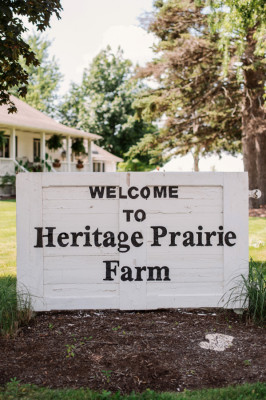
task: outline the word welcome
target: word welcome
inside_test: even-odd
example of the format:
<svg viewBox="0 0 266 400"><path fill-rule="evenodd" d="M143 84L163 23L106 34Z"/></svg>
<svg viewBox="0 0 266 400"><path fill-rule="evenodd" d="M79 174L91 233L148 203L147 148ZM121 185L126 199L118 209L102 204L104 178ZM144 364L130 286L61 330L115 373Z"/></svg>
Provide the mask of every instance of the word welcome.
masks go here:
<svg viewBox="0 0 266 400"><path fill-rule="evenodd" d="M116 187L117 186L89 186L89 190L91 198L96 199L94 198L104 199L102 198L111 199L125 199L129 198L134 200L140 197L146 200L151 197L155 199L158 198L178 198L178 186L155 186L151 187L147 186L140 188L133 186L131 186L127 189L120 186Z"/></svg>
<svg viewBox="0 0 266 400"><path fill-rule="evenodd" d="M128 252L131 247L140 247L144 244L143 235L140 231L135 231L130 235L123 231L116 233L111 231L101 232L98 227L94 230L87 225L84 232L68 232L55 233L56 227L35 227L37 234L35 248L52 247L68 247L66 246L75 247L116 247L119 252L124 253ZM174 247L180 246L188 247L192 247L196 246L200 247L221 246L227 246L231 247L235 245L236 234L233 231L223 232L223 226L219 226L218 230L212 231L203 231L203 225L198 225L198 231L194 232L190 230L184 232L176 231L170 231L164 226L150 226L152 239L150 247L159 247L166 243L167 246ZM42 232L45 228L46 232Z"/></svg>

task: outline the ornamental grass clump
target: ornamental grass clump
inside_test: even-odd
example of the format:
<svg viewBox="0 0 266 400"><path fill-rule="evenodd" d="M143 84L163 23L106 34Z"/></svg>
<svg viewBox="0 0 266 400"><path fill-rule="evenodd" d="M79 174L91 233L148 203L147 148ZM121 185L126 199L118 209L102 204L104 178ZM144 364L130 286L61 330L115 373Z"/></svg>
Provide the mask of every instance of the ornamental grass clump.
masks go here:
<svg viewBox="0 0 266 400"><path fill-rule="evenodd" d="M237 286L231 289L231 292L227 304L230 303L235 304L240 302L242 306L247 312L247 316L255 323L261 325L265 324L266 318L266 263L262 263L254 262L251 258L249 265L249 271L248 276L241 275L241 279Z"/></svg>
<svg viewBox="0 0 266 400"><path fill-rule="evenodd" d="M4 276L0 278L0 335L7 336L16 334L17 331L20 326L26 323L28 323L32 316L32 312L31 301L29 293L25 290L18 290L16 286L16 278L11 276Z"/></svg>

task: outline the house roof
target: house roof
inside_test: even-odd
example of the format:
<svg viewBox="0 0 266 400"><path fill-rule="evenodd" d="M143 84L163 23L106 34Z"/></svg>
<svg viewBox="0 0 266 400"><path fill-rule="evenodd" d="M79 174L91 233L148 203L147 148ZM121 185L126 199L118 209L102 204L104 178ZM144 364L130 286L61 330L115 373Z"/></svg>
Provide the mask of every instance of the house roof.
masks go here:
<svg viewBox="0 0 266 400"><path fill-rule="evenodd" d="M94 134L86 132L73 128L68 127L56 121L50 117L32 107L23 101L11 95L11 99L15 104L17 108L17 113L8 114L8 106L4 105L0 106L0 127L6 128L6 127L38 132L44 132L50 134L60 134L68 136L77 137L81 137L93 140L101 139L101 136Z"/></svg>
<svg viewBox="0 0 266 400"><path fill-rule="evenodd" d="M92 146L92 156L94 161L106 161L121 162L124 160L112 154L93 143Z"/></svg>

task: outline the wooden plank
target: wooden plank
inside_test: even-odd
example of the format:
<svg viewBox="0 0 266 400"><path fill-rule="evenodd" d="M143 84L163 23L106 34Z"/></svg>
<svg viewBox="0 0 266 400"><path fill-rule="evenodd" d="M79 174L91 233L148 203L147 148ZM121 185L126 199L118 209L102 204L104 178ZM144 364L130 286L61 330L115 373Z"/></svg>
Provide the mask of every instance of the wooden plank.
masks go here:
<svg viewBox="0 0 266 400"><path fill-rule="evenodd" d="M42 187L41 174L22 174L18 174L16 183L17 187L16 213L17 223L17 276L18 288L22 291L28 290L31 295L32 304L34 309L38 310L43 308L43 251L36 252L34 248L34 227L42 223Z"/></svg>
<svg viewBox="0 0 266 400"><path fill-rule="evenodd" d="M237 240L235 245L231 247L225 245L224 252L224 303L226 303L230 293L230 289L241 281L241 274L248 275L249 261L248 234L248 173L235 173L233 174L225 174L224 179L224 226L227 231L235 232ZM236 303L228 303L227 307L241 308L242 304L240 301Z"/></svg>
<svg viewBox="0 0 266 400"><path fill-rule="evenodd" d="M44 284L44 297L60 297L58 298L66 297L77 297L81 298L98 297L100 293L102 297L118 297L119 293L119 283L109 283L97 284L77 283L73 282L68 284L60 283L62 284Z"/></svg>

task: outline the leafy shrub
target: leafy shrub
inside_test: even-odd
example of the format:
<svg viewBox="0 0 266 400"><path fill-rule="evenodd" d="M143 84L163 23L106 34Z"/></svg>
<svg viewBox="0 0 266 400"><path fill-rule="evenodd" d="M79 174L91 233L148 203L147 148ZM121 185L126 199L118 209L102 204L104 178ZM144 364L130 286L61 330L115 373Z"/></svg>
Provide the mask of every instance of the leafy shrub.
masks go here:
<svg viewBox="0 0 266 400"><path fill-rule="evenodd" d="M266 320L266 284L265 263L261 263L255 262L251 258L249 265L249 271L248 276L241 275L241 278L237 285L231 289L231 292L228 300L226 304L231 303L241 303L243 308L247 310L247 314L250 319L255 323L260 324L264 324Z"/></svg>
<svg viewBox="0 0 266 400"><path fill-rule="evenodd" d="M31 319L32 315L31 300L28 292L20 290L17 290L16 283L16 278L9 276L0 277L0 334L7 336L15 334L21 325L27 323Z"/></svg>

